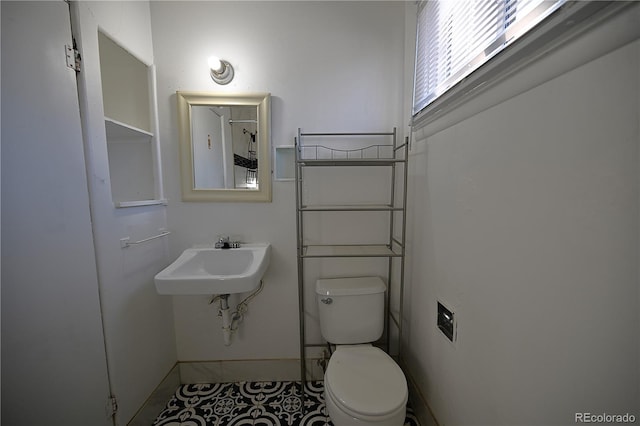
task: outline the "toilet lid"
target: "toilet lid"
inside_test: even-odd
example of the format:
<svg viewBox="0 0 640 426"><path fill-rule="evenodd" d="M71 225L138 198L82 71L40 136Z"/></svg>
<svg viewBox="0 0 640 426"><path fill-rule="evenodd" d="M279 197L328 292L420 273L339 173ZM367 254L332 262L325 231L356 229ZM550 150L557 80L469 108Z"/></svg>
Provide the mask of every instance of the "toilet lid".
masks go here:
<svg viewBox="0 0 640 426"><path fill-rule="evenodd" d="M351 411L366 416L383 416L396 410L406 403L408 395L406 380L401 369L387 354L377 347L369 346L339 346L331 357L325 376L325 389L338 401Z"/></svg>

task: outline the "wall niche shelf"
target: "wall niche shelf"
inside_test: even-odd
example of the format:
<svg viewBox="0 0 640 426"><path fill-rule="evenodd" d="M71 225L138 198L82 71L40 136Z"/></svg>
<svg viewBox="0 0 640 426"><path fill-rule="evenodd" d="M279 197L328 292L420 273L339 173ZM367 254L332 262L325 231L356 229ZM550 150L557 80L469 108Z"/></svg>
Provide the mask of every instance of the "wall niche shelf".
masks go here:
<svg viewBox="0 0 640 426"><path fill-rule="evenodd" d="M155 69L153 65L147 65L100 31L98 37L105 126L112 200L116 208L161 205L168 204L164 198L161 177L157 116L157 102Z"/></svg>
<svg viewBox="0 0 640 426"><path fill-rule="evenodd" d="M277 181L293 181L295 178L295 146L291 145L285 146L276 146L274 149L274 179Z"/></svg>
<svg viewBox="0 0 640 426"><path fill-rule="evenodd" d="M127 201L123 201L119 202L119 201L114 202L116 208L122 208L137 207L144 206L163 205L167 205L167 199L159 199L157 200L149 200Z"/></svg>
<svg viewBox="0 0 640 426"><path fill-rule="evenodd" d="M105 117L105 126L108 143L126 143L130 142L147 143L151 142L153 135L153 133L107 117Z"/></svg>

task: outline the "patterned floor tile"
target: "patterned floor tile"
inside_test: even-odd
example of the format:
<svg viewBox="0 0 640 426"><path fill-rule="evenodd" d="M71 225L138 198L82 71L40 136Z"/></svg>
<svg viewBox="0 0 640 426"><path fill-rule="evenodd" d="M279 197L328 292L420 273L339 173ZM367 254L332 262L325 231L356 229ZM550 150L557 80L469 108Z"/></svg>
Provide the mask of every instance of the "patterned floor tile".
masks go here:
<svg viewBox="0 0 640 426"><path fill-rule="evenodd" d="M299 382L248 382L213 384L194 384L180 386L152 426L330 426L334 426L327 414L323 394L323 381L306 382L304 396ZM420 426L412 410L408 406L405 426Z"/></svg>

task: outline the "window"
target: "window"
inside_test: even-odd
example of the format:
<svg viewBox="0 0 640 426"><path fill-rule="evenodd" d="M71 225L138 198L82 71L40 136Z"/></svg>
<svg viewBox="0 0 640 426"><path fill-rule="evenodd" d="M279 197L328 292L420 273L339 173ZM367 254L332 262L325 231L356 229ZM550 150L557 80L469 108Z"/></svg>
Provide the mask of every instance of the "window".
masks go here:
<svg viewBox="0 0 640 426"><path fill-rule="evenodd" d="M561 6L565 0L428 0L419 5L416 50L416 59L413 113L414 117L426 108L442 95L517 39L526 33Z"/></svg>

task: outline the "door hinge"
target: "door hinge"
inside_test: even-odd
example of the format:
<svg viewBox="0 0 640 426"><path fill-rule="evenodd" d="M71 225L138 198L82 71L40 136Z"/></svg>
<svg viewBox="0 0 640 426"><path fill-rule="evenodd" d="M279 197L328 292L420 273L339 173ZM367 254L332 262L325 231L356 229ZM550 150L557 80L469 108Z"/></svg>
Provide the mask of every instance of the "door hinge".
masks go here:
<svg viewBox="0 0 640 426"><path fill-rule="evenodd" d="M66 62L67 66L77 72L81 72L81 57L79 52L75 46L75 41L74 42L74 46L65 45L65 50Z"/></svg>
<svg viewBox="0 0 640 426"><path fill-rule="evenodd" d="M110 417L114 417L118 410L118 405L117 400L115 396L112 396L108 399L107 404L107 416Z"/></svg>

